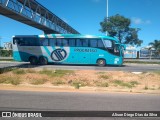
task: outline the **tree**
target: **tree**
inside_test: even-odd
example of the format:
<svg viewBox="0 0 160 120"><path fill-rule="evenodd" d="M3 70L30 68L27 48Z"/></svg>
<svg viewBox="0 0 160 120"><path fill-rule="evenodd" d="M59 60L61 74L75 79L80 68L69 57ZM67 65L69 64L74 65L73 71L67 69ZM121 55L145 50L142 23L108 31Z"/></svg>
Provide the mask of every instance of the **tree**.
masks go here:
<svg viewBox="0 0 160 120"><path fill-rule="evenodd" d="M109 36L116 37L119 39L120 43L135 45L140 46L143 41L138 38L138 31L141 29L137 28L132 28L130 27L131 23L131 20L127 18L125 18L125 17L118 14L117 15L109 17L108 19L106 18L104 18L104 21L100 22L101 27L100 31L104 33L107 31Z"/></svg>
<svg viewBox="0 0 160 120"><path fill-rule="evenodd" d="M150 46L151 44L151 48L154 48L156 52L157 56L158 55L160 54L160 40L154 40L154 41L149 43Z"/></svg>

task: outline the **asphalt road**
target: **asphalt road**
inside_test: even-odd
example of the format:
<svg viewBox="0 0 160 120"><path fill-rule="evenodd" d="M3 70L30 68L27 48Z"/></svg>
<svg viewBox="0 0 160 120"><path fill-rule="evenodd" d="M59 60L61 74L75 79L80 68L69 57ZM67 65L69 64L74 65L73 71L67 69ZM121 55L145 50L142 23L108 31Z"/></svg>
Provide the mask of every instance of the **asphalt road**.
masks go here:
<svg viewBox="0 0 160 120"><path fill-rule="evenodd" d="M23 68L43 68L54 69L58 69L75 70L98 70L113 71L117 70L118 71L122 71L139 72L144 72L149 71L160 70L160 65L144 64L124 64L122 67L114 66L99 67L94 65L52 65L54 64L46 65L30 65L29 63L21 62L0 62L0 68L11 67L11 66Z"/></svg>
<svg viewBox="0 0 160 120"><path fill-rule="evenodd" d="M141 94L111 93L87 93L57 92L27 92L7 91L0 91L0 111L22 110L25 111L160 111L160 96L158 95ZM145 119L152 120L159 120L159 118L45 118L45 120L47 119L52 120L58 119L63 120L63 119L72 120L76 119L83 120L95 120L102 119L107 120L105 119L116 120L147 120ZM4 118L1 120L5 120ZM39 118L40 120L43 118Z"/></svg>

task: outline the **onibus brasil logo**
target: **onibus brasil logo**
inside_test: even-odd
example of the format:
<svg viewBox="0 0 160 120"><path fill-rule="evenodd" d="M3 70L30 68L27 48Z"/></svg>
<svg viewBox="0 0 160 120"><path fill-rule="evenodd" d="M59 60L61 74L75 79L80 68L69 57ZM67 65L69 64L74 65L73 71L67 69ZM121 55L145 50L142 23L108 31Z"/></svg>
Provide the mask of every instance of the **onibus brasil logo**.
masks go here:
<svg viewBox="0 0 160 120"><path fill-rule="evenodd" d="M60 48L55 50L51 53L51 57L53 61L57 61L57 62L61 61L65 59L67 55L67 52L63 49Z"/></svg>

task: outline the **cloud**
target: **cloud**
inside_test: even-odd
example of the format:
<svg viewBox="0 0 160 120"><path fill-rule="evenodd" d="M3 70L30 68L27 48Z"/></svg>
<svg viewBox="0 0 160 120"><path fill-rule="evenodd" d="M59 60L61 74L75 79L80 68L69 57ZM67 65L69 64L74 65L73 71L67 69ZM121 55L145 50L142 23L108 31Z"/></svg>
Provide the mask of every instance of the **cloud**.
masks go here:
<svg viewBox="0 0 160 120"><path fill-rule="evenodd" d="M140 18L132 17L134 18L131 18L132 23L137 25L144 24L150 24L152 22L149 20L144 20Z"/></svg>

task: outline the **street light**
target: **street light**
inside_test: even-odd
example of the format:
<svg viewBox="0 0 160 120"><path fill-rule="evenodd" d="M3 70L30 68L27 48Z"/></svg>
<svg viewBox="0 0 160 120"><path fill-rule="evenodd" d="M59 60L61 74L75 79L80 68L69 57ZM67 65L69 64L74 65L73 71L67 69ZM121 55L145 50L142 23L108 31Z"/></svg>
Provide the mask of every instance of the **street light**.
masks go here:
<svg viewBox="0 0 160 120"><path fill-rule="evenodd" d="M108 6L109 6L108 3L109 3L108 0L107 1L107 17L106 15L107 19L107 23L108 21L108 15L109 17L108 12L109 14L108 10L109 9ZM106 35L108 35L108 32L106 30Z"/></svg>

